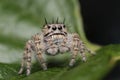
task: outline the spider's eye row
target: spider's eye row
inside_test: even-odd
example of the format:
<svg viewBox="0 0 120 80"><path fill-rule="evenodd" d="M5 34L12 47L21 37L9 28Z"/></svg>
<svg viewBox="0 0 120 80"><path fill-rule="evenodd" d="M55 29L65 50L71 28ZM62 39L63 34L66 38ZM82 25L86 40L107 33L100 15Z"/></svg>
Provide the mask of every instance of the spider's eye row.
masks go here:
<svg viewBox="0 0 120 80"><path fill-rule="evenodd" d="M50 29L52 27L48 25L47 28Z"/></svg>
<svg viewBox="0 0 120 80"><path fill-rule="evenodd" d="M57 28L56 27L52 27L52 30L56 30Z"/></svg>

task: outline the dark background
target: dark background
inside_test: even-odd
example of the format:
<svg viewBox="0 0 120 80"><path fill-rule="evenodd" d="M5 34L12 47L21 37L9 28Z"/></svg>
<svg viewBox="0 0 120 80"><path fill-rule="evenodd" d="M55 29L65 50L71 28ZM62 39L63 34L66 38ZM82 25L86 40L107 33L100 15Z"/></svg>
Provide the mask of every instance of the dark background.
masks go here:
<svg viewBox="0 0 120 80"><path fill-rule="evenodd" d="M113 44L120 43L120 0L79 0L80 2L82 15L83 17L84 24L86 35L88 39L89 40L94 43L100 44L102 45Z"/></svg>
<svg viewBox="0 0 120 80"><path fill-rule="evenodd" d="M102 45L115 44L120 43L120 0L79 0L80 2L82 15L83 17L84 27L86 35L88 39L89 40L94 43L96 43ZM105 76L103 80L120 80L120 64L119 62L107 76Z"/></svg>

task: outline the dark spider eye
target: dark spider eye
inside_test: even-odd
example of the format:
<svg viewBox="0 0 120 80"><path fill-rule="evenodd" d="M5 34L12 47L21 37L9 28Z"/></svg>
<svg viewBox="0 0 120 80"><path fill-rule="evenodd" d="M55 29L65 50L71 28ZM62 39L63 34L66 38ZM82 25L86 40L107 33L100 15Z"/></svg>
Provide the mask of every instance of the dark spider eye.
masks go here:
<svg viewBox="0 0 120 80"><path fill-rule="evenodd" d="M59 26L58 29L61 30L62 30L62 26Z"/></svg>
<svg viewBox="0 0 120 80"><path fill-rule="evenodd" d="M49 30L51 26L48 25L47 27Z"/></svg>
<svg viewBox="0 0 120 80"><path fill-rule="evenodd" d="M67 26L63 25L64 28Z"/></svg>
<svg viewBox="0 0 120 80"><path fill-rule="evenodd" d="M53 31L54 30L58 29L56 27L52 27Z"/></svg>

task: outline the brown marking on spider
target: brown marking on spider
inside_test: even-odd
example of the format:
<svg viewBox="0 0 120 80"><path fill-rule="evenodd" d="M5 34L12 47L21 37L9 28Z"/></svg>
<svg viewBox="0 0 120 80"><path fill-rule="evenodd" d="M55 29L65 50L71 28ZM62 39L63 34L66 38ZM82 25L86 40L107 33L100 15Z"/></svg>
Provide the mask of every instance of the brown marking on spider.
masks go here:
<svg viewBox="0 0 120 80"><path fill-rule="evenodd" d="M53 56L57 55L58 52L63 53L68 51L72 54L69 64L69 66L73 66L75 63L76 56L78 55L78 52L80 52L82 59L82 61L86 62L86 58L85 51L87 51L92 54L94 55L94 53L89 50L80 39L78 34L76 33L71 33L67 32L67 29L65 24L63 23L58 23L58 18L56 22L57 23L54 23L48 24L46 18L45 20L46 24L44 26L42 30L42 33L38 33L33 36L32 37L31 39L26 42L26 44L23 57L20 70L19 70L18 74L22 74L24 67L26 67L26 75L29 75L31 72L31 61L32 53L34 52L43 69L43 70L47 70L47 66L43 56L43 54L47 54L51 56Z"/></svg>

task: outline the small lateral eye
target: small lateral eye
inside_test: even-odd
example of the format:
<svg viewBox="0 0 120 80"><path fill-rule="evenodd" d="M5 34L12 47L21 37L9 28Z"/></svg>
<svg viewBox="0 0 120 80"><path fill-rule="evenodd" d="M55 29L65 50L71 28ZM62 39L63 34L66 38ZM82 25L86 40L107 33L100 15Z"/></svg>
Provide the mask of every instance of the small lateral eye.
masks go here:
<svg viewBox="0 0 120 80"><path fill-rule="evenodd" d="M47 28L50 29L52 27L48 25Z"/></svg>
<svg viewBox="0 0 120 80"><path fill-rule="evenodd" d="M63 25L63 29L64 28L67 26Z"/></svg>

